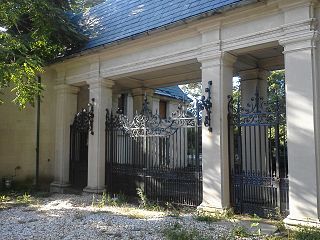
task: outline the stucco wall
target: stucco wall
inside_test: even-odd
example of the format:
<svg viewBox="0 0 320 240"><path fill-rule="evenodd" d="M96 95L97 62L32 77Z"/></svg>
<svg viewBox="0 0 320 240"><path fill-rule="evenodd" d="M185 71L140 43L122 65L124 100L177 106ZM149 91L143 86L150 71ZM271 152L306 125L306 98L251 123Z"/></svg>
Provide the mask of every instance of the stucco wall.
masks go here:
<svg viewBox="0 0 320 240"><path fill-rule="evenodd" d="M0 155L0 178L7 176L14 175L16 166L21 168L15 172L17 173L15 180L22 181L29 180L33 182L35 176L36 156L36 108L29 106L25 109L21 110L10 101L14 98L14 95L8 91L1 98L6 102L0 106ZM55 103L53 83L50 79L50 75L46 74L42 78L45 89L43 93L44 96L41 103L40 137L40 176L43 181L48 180L48 183L53 175L54 161L54 149Z"/></svg>

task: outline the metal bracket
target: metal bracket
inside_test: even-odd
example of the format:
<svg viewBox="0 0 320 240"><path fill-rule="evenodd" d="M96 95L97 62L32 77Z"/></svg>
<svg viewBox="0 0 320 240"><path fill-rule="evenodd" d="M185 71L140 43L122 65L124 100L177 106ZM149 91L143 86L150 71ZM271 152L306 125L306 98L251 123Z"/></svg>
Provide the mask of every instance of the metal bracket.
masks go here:
<svg viewBox="0 0 320 240"><path fill-rule="evenodd" d="M202 96L200 100L198 101L197 106L199 110L206 110L206 115L204 121L204 125L209 128L208 129L209 132L212 132L211 122L212 104L211 97L211 93L212 81L208 81L208 86L209 87L205 88L205 93L207 93L207 98L206 96Z"/></svg>
<svg viewBox="0 0 320 240"><path fill-rule="evenodd" d="M88 103L88 109L89 125L89 129L88 129L91 135L94 135L93 127L94 117L94 112L95 98L92 98L91 101L91 103Z"/></svg>

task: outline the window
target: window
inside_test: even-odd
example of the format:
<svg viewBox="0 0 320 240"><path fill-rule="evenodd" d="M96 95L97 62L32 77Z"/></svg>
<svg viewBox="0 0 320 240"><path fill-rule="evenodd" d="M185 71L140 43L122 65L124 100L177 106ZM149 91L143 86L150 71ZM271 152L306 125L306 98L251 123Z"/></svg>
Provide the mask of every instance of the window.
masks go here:
<svg viewBox="0 0 320 240"><path fill-rule="evenodd" d="M159 115L161 119L165 119L167 116L167 102L163 101L160 100L159 105Z"/></svg>

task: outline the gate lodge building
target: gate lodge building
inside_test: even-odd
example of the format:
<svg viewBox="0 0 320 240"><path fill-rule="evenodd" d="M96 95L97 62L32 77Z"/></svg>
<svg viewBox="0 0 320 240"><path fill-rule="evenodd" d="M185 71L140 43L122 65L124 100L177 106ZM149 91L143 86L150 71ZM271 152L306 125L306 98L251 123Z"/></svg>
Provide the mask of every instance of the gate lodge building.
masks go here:
<svg viewBox="0 0 320 240"><path fill-rule="evenodd" d="M283 198L288 205L285 224L319 224L320 210L320 69L320 45L319 36L320 4L319 0L200 0L148 1L144 0L128 1L107 0L74 19L90 37L86 47L56 63L47 67L45 72L41 77L46 89L41 107L40 138L40 176L55 179L51 184L51 191L63 192L66 187L70 187L70 127L76 114L94 98L92 134L88 134L87 165L87 182L83 191L98 193L106 189L106 163L111 155L106 154L106 109L115 110L121 100L126 107L125 115L131 120L136 112L140 112L146 96L150 110L159 109L155 89L193 82L202 82L204 96L208 99L206 88L210 88L212 108L209 112L204 109L201 120L210 114L209 124L202 124L202 176L201 209L209 211L221 210L231 207L238 208L238 212L256 212L245 199L247 195L256 197L255 206L265 205L265 189L269 188L274 199L273 208L281 207ZM20 159L22 172L25 164L34 165L26 156L34 157L35 141L32 137L35 133L35 108L20 112L8 103L0 107L1 115L7 117L0 120L0 167L9 170L5 163L5 158ZM248 112L251 122L241 121L230 125L230 95L232 95L233 77L240 77L241 101L242 106L262 106L259 101L267 98L267 80L272 70L285 69L285 88L286 96L285 111L274 110L278 115L270 115L270 107L264 112L255 108ZM277 137L271 136L271 127L276 134L281 124L286 124L287 138L281 143L286 145L284 150L278 146L280 140L273 145L269 142ZM251 180L259 183L256 187L263 186L260 197L248 194ZM166 107L168 114L176 110L171 105ZM284 154L287 161L284 165L279 159ZM281 192L281 186L286 182L287 189ZM285 122L277 121L286 114ZM244 116L240 108L238 119ZM245 168L246 163L252 167ZM254 110L256 115L250 115Z"/></svg>

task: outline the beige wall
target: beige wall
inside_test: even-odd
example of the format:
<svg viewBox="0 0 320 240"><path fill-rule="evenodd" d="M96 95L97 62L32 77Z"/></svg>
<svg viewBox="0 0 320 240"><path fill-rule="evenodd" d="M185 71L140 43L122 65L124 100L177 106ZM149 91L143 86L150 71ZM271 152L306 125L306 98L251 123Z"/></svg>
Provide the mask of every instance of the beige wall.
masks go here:
<svg viewBox="0 0 320 240"><path fill-rule="evenodd" d="M3 96L4 104L0 105L0 162L0 178L7 176L14 175L15 168L19 166L20 168L17 172L16 180L21 181L27 179L33 180L35 176L36 152L36 108L29 106L23 110L19 110L18 107L10 102L15 96L7 90ZM48 181L53 177L54 159L54 129L55 124L54 120L55 110L55 103L53 86L53 82L50 80L51 76L47 74L42 77L43 84L45 85L44 97L41 103L40 143L40 177L47 179Z"/></svg>

